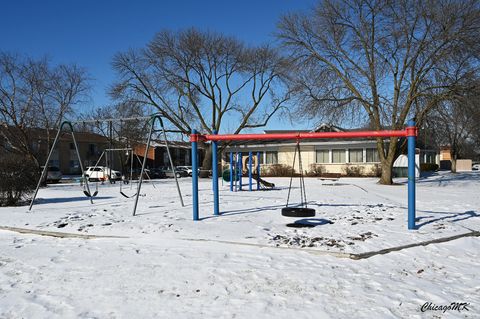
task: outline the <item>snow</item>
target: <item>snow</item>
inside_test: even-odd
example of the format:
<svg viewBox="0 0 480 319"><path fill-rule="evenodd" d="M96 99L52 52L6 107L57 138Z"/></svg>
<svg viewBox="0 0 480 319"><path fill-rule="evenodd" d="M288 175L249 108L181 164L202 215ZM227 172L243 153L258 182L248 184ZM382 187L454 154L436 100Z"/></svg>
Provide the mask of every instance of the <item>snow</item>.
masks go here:
<svg viewBox="0 0 480 319"><path fill-rule="evenodd" d="M144 183L136 217L132 216L133 200L119 195L119 185L99 185L99 194L91 205L78 184L58 184L39 191L38 200L30 213L27 206L0 209L0 226L6 226L71 233L122 236L126 238L58 238L0 230L0 318L285 318L433 318L476 318L480 317L479 237L460 237L480 229L480 172L458 174L442 173L420 178L417 185L417 230L407 231L407 198L406 179L398 179L396 185L384 186L369 178L342 178L336 181L305 178L309 207L316 208L317 216L306 221L317 226L310 228L289 228L284 225L297 220L281 216L280 209L285 205L289 178L267 178L278 186L276 190L231 193L226 183L221 186L220 204L222 215L214 218L211 179L200 180L200 221L192 222L191 178L179 179L186 206L181 208L173 179ZM455 302L469 302L469 311L419 311L426 301L442 306ZM356 260L347 257L406 245L413 247ZM424 246L415 244L452 236L461 238ZM298 184L295 180L293 194L294 203L299 197ZM128 185L123 192L133 193Z"/></svg>

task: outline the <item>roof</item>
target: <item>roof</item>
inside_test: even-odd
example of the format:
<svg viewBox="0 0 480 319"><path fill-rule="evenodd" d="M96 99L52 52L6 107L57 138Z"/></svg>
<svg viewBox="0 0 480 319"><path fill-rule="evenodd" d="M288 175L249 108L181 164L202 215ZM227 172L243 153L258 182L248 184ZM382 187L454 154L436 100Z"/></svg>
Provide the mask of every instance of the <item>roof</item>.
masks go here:
<svg viewBox="0 0 480 319"><path fill-rule="evenodd" d="M178 141L168 141L168 146L174 148L188 148L188 150L191 146L190 142ZM154 147L166 147L166 145L164 141L160 140L154 140L156 141L151 141L151 146Z"/></svg>
<svg viewBox="0 0 480 319"><path fill-rule="evenodd" d="M54 139L58 131L57 129L53 129L47 130L43 128L32 127L26 129L27 133L30 139L46 140L48 135L50 135L50 139ZM74 134L77 142L104 143L108 143L108 138L99 134L90 132L76 132L75 130ZM0 125L0 130L5 134L10 134L10 136L22 134L18 127L12 126ZM67 140L72 141L71 132L65 129L60 136L60 140L63 141Z"/></svg>
<svg viewBox="0 0 480 319"><path fill-rule="evenodd" d="M321 124L316 126L314 129L310 130L264 130L264 133L267 134L288 133L295 133L299 132L300 133L321 132L343 132L348 130L346 130L341 128L330 124L323 123Z"/></svg>
<svg viewBox="0 0 480 319"><path fill-rule="evenodd" d="M366 130L363 128L349 129L345 129L331 124L321 123L311 130L264 130L264 134L289 133L306 133L329 132L340 132L359 131ZM227 148L230 147L261 146L270 145L294 145L297 143L293 140L283 140L280 139L276 140L246 140L222 142L218 142L221 144L226 144ZM344 138L340 140L337 138L329 138L317 139L302 139L301 144L323 144L331 142L337 142L345 144L350 143L357 143L375 141L375 138L356 138L346 139Z"/></svg>

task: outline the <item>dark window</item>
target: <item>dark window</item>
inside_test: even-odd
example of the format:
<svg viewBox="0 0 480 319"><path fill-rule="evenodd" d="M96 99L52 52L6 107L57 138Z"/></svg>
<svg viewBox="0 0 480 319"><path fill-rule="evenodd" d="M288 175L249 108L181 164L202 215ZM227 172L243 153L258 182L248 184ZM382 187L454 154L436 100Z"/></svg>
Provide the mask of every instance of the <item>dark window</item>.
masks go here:
<svg viewBox="0 0 480 319"><path fill-rule="evenodd" d="M329 163L329 150L316 150L316 163Z"/></svg>
<svg viewBox="0 0 480 319"><path fill-rule="evenodd" d="M278 164L278 152L276 151L267 151L266 154L266 164Z"/></svg>
<svg viewBox="0 0 480 319"><path fill-rule="evenodd" d="M92 154L96 154L97 148L95 144L89 144L89 153Z"/></svg>
<svg viewBox="0 0 480 319"><path fill-rule="evenodd" d="M349 162L352 163L362 163L363 161L363 149L349 149Z"/></svg>
<svg viewBox="0 0 480 319"><path fill-rule="evenodd" d="M377 149L375 148L370 148L366 149L366 161L371 163L374 162L380 162Z"/></svg>
<svg viewBox="0 0 480 319"><path fill-rule="evenodd" d="M346 163L345 149L335 149L333 150L332 151L332 163Z"/></svg>

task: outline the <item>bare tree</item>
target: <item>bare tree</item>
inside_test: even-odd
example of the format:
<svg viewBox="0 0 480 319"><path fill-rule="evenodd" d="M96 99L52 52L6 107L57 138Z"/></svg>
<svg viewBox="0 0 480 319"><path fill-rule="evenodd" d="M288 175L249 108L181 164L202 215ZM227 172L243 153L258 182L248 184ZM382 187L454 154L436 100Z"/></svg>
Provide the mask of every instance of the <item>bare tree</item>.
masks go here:
<svg viewBox="0 0 480 319"><path fill-rule="evenodd" d="M480 110L479 99L480 95L478 91L473 91L466 95L447 101L442 101L428 117L425 122L427 128L432 132L431 139L433 139L438 147L447 146L450 148L451 158L451 171L456 173L456 167L457 159L462 157L474 155L475 147L478 147L480 141L477 136L480 123Z"/></svg>
<svg viewBox="0 0 480 319"><path fill-rule="evenodd" d="M112 87L112 96L118 101L134 103L153 107L177 129L185 134L189 134L193 128L209 134L220 131L229 114L233 116L235 123L234 134L240 133L243 129L264 127L275 113L283 107L288 98L288 93L282 85L286 62L275 50L269 47L248 47L238 40L215 33L201 32L194 29L174 33L166 31L158 33L145 49L117 54L112 64L119 74L120 80ZM210 167L208 151L203 166Z"/></svg>
<svg viewBox="0 0 480 319"><path fill-rule="evenodd" d="M314 116L327 117L336 121L349 120L354 116L368 119L369 124L375 129L402 129L410 116L420 124L425 117L439 102L450 98L462 90L477 60L480 19L478 1L471 0L463 1L424 1L402 0L395 1L357 0L323 0L308 14L292 14L284 17L279 24L279 37L295 59L297 73L291 80L302 112ZM381 184L392 184L392 168L399 145L397 138L390 138L387 143L379 137L377 147L382 164Z"/></svg>
<svg viewBox="0 0 480 319"><path fill-rule="evenodd" d="M88 79L84 70L75 65L65 65L51 66L46 58L37 60L21 56L17 54L0 53L0 138L4 142L0 144L4 149L11 150L17 153L28 156L38 162L39 150L38 136L31 129L40 129L44 131L47 137L47 146L52 141L51 130L57 128L64 117L74 112L74 107L88 91ZM48 146L46 152L50 151Z"/></svg>

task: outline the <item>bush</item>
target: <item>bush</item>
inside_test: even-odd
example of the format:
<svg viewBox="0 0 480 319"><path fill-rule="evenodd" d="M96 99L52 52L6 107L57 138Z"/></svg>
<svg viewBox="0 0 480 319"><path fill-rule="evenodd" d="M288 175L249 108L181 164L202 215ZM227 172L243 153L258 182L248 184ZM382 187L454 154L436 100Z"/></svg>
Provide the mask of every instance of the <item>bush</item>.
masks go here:
<svg viewBox="0 0 480 319"><path fill-rule="evenodd" d="M431 171L436 171L440 168L439 167L437 164L431 163L421 163L420 166L420 171L424 172Z"/></svg>
<svg viewBox="0 0 480 319"><path fill-rule="evenodd" d="M370 169L370 173L369 171L368 176L375 177L381 177L382 171L381 166L380 164L376 164Z"/></svg>
<svg viewBox="0 0 480 319"><path fill-rule="evenodd" d="M325 167L322 165L312 164L311 167L310 171L307 172L306 176L311 177L320 177L324 175L325 173Z"/></svg>
<svg viewBox="0 0 480 319"><path fill-rule="evenodd" d="M40 175L38 167L33 161L29 160L22 156L16 155L7 155L0 157L0 206L12 206L17 205L35 190L36 184Z"/></svg>
<svg viewBox="0 0 480 319"><path fill-rule="evenodd" d="M364 176L363 170L364 172L364 167L361 166L347 165L343 168L344 174L348 177L360 177Z"/></svg>
<svg viewBox="0 0 480 319"><path fill-rule="evenodd" d="M292 175L292 166L281 164L273 164L275 165L271 165L266 169L265 169L261 172L261 176L270 177L288 177ZM294 174L297 175L299 174Z"/></svg>

